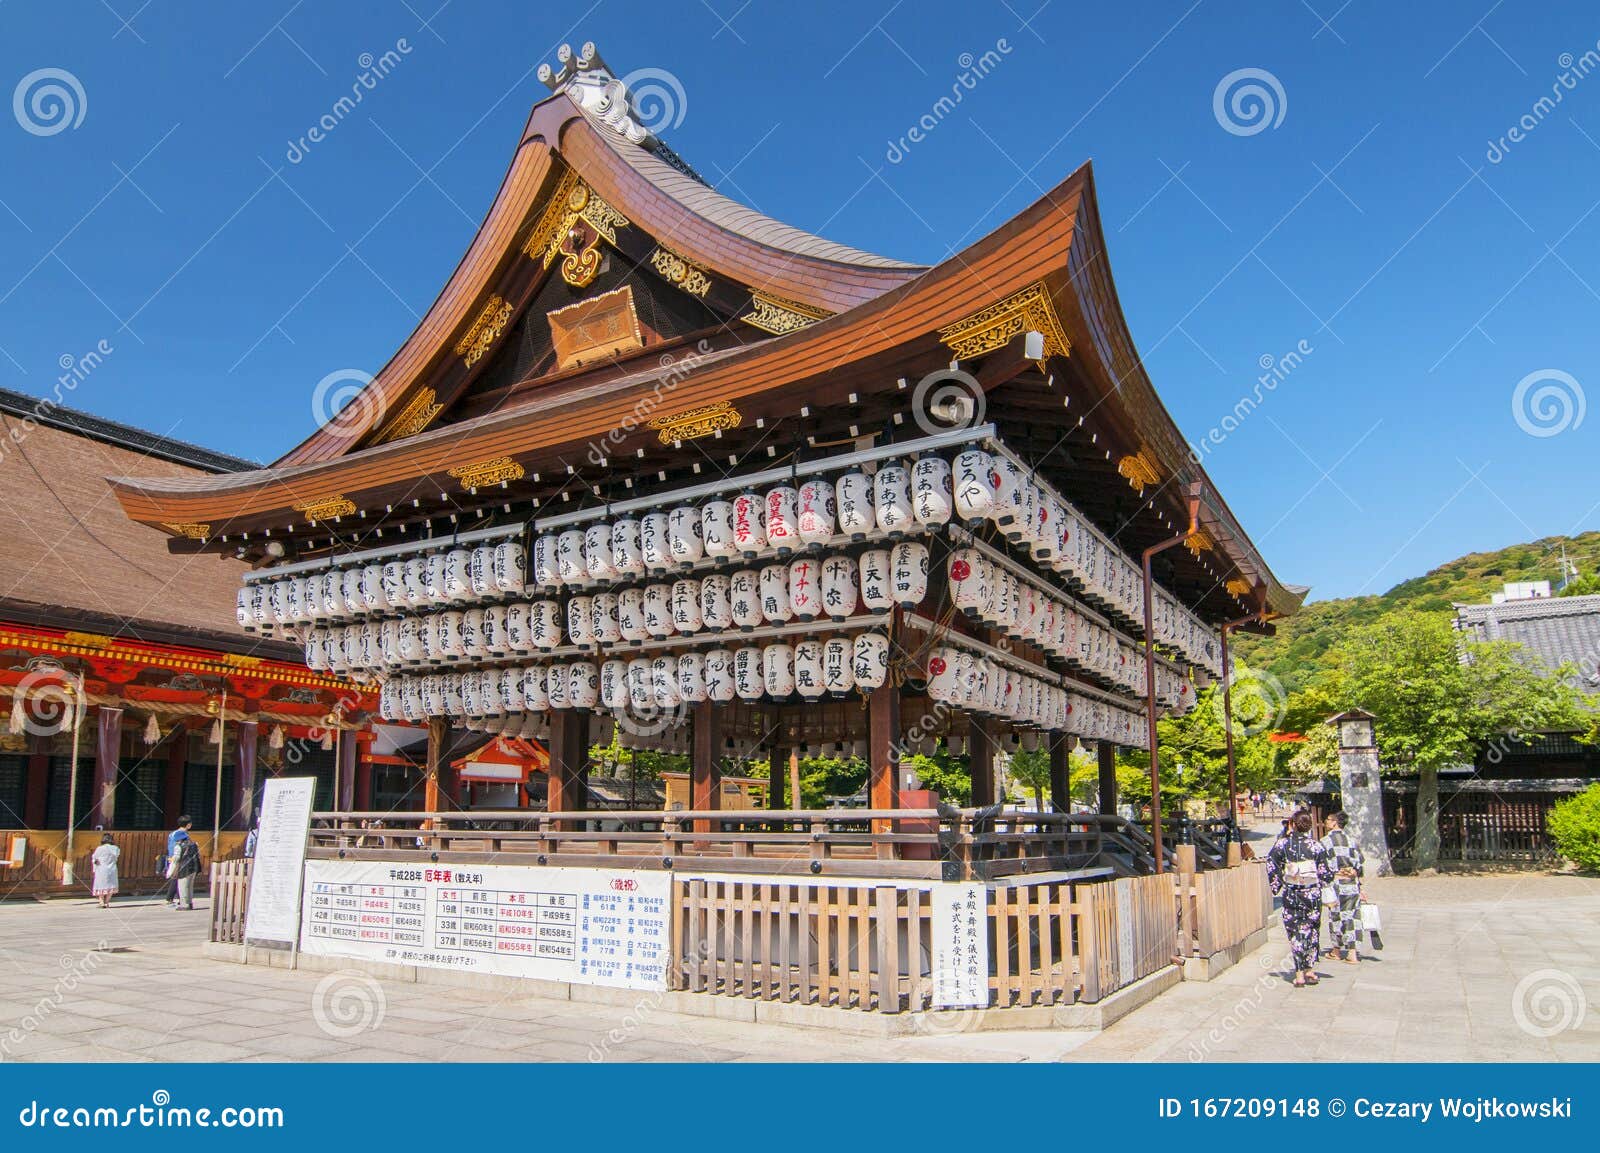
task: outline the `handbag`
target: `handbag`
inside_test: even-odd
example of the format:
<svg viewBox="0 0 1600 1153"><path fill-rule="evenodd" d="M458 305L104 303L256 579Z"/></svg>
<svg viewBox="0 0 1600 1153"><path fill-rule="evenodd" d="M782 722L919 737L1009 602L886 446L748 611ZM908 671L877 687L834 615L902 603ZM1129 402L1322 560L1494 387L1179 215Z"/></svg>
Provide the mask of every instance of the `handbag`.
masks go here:
<svg viewBox="0 0 1600 1153"><path fill-rule="evenodd" d="M1321 894L1321 903L1330 909L1337 908L1340 902L1338 892L1336 886L1332 884L1322 885Z"/></svg>
<svg viewBox="0 0 1600 1153"><path fill-rule="evenodd" d="M1381 931L1382 927L1380 911L1378 906L1374 903L1363 901L1360 906L1361 929L1371 932Z"/></svg>

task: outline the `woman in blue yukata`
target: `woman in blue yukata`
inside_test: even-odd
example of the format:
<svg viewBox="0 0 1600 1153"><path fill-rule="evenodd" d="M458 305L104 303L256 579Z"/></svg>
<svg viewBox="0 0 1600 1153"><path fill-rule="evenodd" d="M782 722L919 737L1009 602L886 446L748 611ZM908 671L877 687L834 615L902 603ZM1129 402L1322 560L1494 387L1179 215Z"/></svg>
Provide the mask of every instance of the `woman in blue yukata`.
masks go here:
<svg viewBox="0 0 1600 1153"><path fill-rule="evenodd" d="M1283 923L1290 943L1294 972L1293 984L1298 988L1319 983L1315 967L1320 955L1321 896L1323 887L1333 881L1335 873L1331 856L1322 843L1312 837L1313 820L1309 810L1300 809L1290 818L1286 832L1272 847L1267 858L1268 879L1273 895L1281 896Z"/></svg>

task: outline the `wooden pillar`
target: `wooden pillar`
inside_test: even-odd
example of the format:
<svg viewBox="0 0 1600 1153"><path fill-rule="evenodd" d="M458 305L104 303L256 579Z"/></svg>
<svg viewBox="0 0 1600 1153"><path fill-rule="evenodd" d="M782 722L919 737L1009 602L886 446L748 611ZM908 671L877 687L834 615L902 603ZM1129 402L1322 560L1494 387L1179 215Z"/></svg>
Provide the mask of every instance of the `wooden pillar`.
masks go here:
<svg viewBox="0 0 1600 1153"><path fill-rule="evenodd" d="M35 735L29 738L29 757L27 763L23 810L24 826L31 829L42 829L48 820L48 800L50 784L48 738Z"/></svg>
<svg viewBox="0 0 1600 1153"><path fill-rule="evenodd" d="M721 808L720 731L720 711L714 701L706 700L693 705L693 749L691 765L691 794L690 807L694 810L716 810ZM714 831L710 820L697 820L693 822L693 832L720 831L720 821Z"/></svg>
<svg viewBox="0 0 1600 1153"><path fill-rule="evenodd" d="M1110 742L1103 741L1098 744L1099 808L1101 814L1114 815L1117 811L1116 746Z"/></svg>
<svg viewBox="0 0 1600 1153"><path fill-rule="evenodd" d="M182 812L183 794L189 743L187 725L181 720L177 720L169 734L168 762L164 776L162 798L164 827L172 830Z"/></svg>
<svg viewBox="0 0 1600 1153"><path fill-rule="evenodd" d="M96 708L96 750L88 824L90 828L113 829L116 819L116 791L120 766L121 731L123 712L121 708L102 705Z"/></svg>
<svg viewBox="0 0 1600 1153"><path fill-rule="evenodd" d="M434 717L429 720L425 773L424 811L432 813L445 811L454 794L453 782L449 778L454 773L445 756L449 733L448 721L442 717Z"/></svg>
<svg viewBox="0 0 1600 1153"><path fill-rule="evenodd" d="M999 747L993 722L987 718L972 716L969 725L969 758L972 793L971 803L973 807L984 807L994 803L996 791L995 762Z"/></svg>
<svg viewBox="0 0 1600 1153"><path fill-rule="evenodd" d="M1059 813L1071 812L1070 765L1071 737L1061 733L1053 733L1048 736L1050 743L1050 786L1052 807Z"/></svg>
<svg viewBox="0 0 1600 1153"><path fill-rule="evenodd" d="M869 743L869 806L874 809L894 809L899 807L900 695L899 688L889 682L872 690L868 699ZM879 819L872 822L872 832L879 834L889 834L895 831L894 821ZM895 857L894 845L883 844L878 846L877 857L886 859Z"/></svg>
<svg viewBox="0 0 1600 1153"><path fill-rule="evenodd" d="M554 710L550 715L549 777L546 808L548 812L579 811L587 808L588 714L580 709Z"/></svg>
<svg viewBox="0 0 1600 1153"><path fill-rule="evenodd" d="M335 805L338 810L347 812L354 810L355 780L359 749L355 731L345 730L339 733L338 748L338 767L339 795L336 799Z"/></svg>
<svg viewBox="0 0 1600 1153"><path fill-rule="evenodd" d="M798 806L797 801L788 802L785 777L788 769L788 750L769 742L765 750L768 756L769 766L769 782L767 808L774 811L779 811Z"/></svg>
<svg viewBox="0 0 1600 1153"><path fill-rule="evenodd" d="M253 828L255 815L255 787L257 772L257 750L259 730L259 723L255 721L239 721L238 725L236 755L236 793L233 813L228 823L232 828L246 830Z"/></svg>
<svg viewBox="0 0 1600 1153"><path fill-rule="evenodd" d="M373 780L374 766L366 754L359 757L355 772L354 806L359 811L371 811L373 807ZM523 793L519 787L519 800ZM370 754L370 745L366 752Z"/></svg>

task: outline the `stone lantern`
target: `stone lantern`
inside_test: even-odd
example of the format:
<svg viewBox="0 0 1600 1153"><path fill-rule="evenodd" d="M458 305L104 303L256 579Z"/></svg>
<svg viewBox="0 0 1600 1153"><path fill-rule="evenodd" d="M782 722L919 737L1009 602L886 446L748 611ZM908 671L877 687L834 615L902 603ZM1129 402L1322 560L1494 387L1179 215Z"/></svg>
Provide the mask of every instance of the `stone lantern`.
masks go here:
<svg viewBox="0 0 1600 1153"><path fill-rule="evenodd" d="M1375 716L1359 708L1331 717L1327 723L1335 726L1338 745L1340 787L1342 806L1348 817L1347 833L1363 853L1371 874L1385 876L1393 873L1385 835L1379 757L1374 728Z"/></svg>

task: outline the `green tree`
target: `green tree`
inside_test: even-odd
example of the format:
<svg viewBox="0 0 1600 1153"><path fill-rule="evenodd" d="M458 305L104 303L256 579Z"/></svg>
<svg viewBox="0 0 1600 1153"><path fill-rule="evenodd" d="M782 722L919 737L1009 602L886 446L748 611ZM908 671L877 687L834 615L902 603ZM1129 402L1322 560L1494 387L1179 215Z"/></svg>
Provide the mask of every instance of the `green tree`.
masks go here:
<svg viewBox="0 0 1600 1153"><path fill-rule="evenodd" d="M1045 810L1045 796L1051 786L1051 758L1047 749L1020 750L1009 757L1008 778L1033 796L1035 809L1041 812Z"/></svg>
<svg viewBox="0 0 1600 1153"><path fill-rule="evenodd" d="M1507 642L1465 642L1446 613L1396 612L1351 632L1335 650L1342 707L1362 707L1375 715L1379 748L1389 768L1410 767L1418 773L1418 817L1413 859L1418 870L1435 867L1438 855L1438 770L1454 765L1471 764L1481 744L1499 737L1587 727L1589 720L1579 695L1562 678L1570 669L1545 670L1523 657L1520 646Z"/></svg>
<svg viewBox="0 0 1600 1153"><path fill-rule="evenodd" d="M1558 851L1565 858L1581 868L1591 871L1600 871L1600 784L1595 784L1575 796L1561 802L1553 807L1547 818L1547 827Z"/></svg>
<svg viewBox="0 0 1600 1153"><path fill-rule="evenodd" d="M967 807L971 801L971 779L968 758L951 756L945 745L940 744L933 755L914 754L903 759L902 764L913 771L924 787L936 792L944 802L959 807Z"/></svg>

